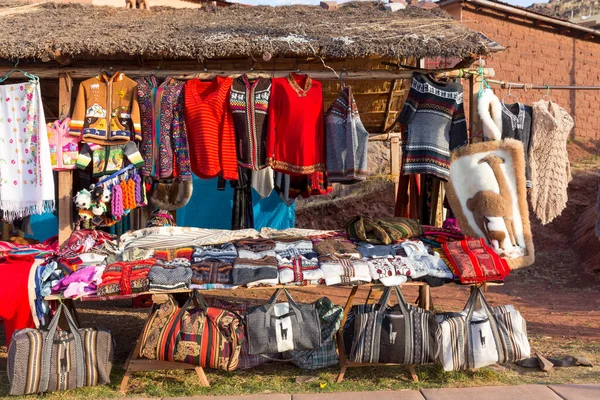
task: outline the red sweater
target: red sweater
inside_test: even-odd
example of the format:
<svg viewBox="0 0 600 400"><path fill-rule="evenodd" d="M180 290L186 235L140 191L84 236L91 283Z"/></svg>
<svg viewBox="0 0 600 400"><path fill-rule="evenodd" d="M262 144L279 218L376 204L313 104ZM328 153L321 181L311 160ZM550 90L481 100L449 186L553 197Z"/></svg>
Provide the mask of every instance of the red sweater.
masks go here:
<svg viewBox="0 0 600 400"><path fill-rule="evenodd" d="M322 86L320 82L314 81L309 76L291 73L287 78L273 78L272 83L272 89L269 106L267 142L267 162L275 170L290 174L309 174L319 171L325 171L325 152Z"/></svg>
<svg viewBox="0 0 600 400"><path fill-rule="evenodd" d="M229 92L233 81L230 77L217 77L209 82L203 82L198 79L189 80L185 85L185 114L190 153L191 169L198 177L207 179L216 177L220 175L227 180L238 180L237 156L235 142L235 133L232 114L229 104Z"/></svg>
<svg viewBox="0 0 600 400"><path fill-rule="evenodd" d="M6 341L6 346L9 346L13 333L17 330L35 327L32 315L28 291L30 271L34 263L34 257L30 255L9 255L0 259L0 275L4 279L0 279L0 319L4 322Z"/></svg>

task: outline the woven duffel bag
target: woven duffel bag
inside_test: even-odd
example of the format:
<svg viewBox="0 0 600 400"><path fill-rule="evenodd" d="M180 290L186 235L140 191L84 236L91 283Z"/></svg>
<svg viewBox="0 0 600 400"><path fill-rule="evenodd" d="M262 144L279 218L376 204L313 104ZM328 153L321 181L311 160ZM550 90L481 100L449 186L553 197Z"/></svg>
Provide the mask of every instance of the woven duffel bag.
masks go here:
<svg viewBox="0 0 600 400"><path fill-rule="evenodd" d="M110 373L112 368L113 344L110 332L93 328L78 328L67 308L62 303L51 321L47 330L32 329L28 328L15 332L11 341L8 351L8 375L10 386L9 395L23 395L73 389L85 386L94 386L110 383ZM68 323L69 331L57 330L58 322L63 312Z"/></svg>

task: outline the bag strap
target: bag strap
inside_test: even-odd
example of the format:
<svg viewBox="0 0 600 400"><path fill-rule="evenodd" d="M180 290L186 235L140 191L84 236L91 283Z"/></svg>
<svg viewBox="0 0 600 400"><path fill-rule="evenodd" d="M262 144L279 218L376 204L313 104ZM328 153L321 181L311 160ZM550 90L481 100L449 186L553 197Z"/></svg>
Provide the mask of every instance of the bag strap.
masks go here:
<svg viewBox="0 0 600 400"><path fill-rule="evenodd" d="M205 300L198 290L193 290L190 296L192 297L194 302L198 307L203 309L206 311L209 307Z"/></svg>
<svg viewBox="0 0 600 400"><path fill-rule="evenodd" d="M377 302L378 308L376 312L379 314L383 314L387 308L389 301L389 300L393 287L389 286L391 287L385 287L385 288L382 294L378 303Z"/></svg>
<svg viewBox="0 0 600 400"><path fill-rule="evenodd" d="M52 348L59 321L63 311L64 311L67 323L70 331L73 336L75 346L76 368L76 383L77 387L83 387L85 380L85 371L83 367L84 361L83 343L76 323L75 323L71 314L65 305L61 302L60 306L51 321L48 328L48 332L42 349L41 372L39 390L40 394L48 391L50 372L50 359L52 352Z"/></svg>
<svg viewBox="0 0 600 400"><path fill-rule="evenodd" d="M480 287L474 287L466 307L470 305L466 320L466 324L467 328L465 333L466 337L466 345L468 346L467 357L468 368L474 368L474 359L472 339L470 325L472 317L478 302L488 318L493 336L494 336L495 345L498 356L498 362L503 362L504 358L504 350L501 344L502 343L501 334L496 316L487 302Z"/></svg>
<svg viewBox="0 0 600 400"><path fill-rule="evenodd" d="M281 294L281 293L285 293L291 311L293 311L293 315L290 311L290 317L293 316L295 317L298 323L302 323L303 321L302 315L297 304L289 293L286 288L280 288L270 299L265 306L265 326L269 328L271 327L271 316L274 311L274 306L276 301Z"/></svg>

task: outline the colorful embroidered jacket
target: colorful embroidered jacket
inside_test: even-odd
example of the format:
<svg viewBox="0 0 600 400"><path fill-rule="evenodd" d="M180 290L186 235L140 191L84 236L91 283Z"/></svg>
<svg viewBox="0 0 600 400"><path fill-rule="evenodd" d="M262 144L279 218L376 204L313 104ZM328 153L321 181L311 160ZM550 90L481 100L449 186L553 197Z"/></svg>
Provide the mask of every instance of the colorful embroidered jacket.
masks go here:
<svg viewBox="0 0 600 400"><path fill-rule="evenodd" d="M109 175L125 167L125 156L137 169L143 165L143 160L134 142L129 142L126 144L122 144L111 146L102 146L95 144L83 144L76 161L76 165L78 169L86 169L91 161L93 166L93 177L100 177L105 175Z"/></svg>
<svg viewBox="0 0 600 400"><path fill-rule="evenodd" d="M241 166L249 169L258 170L266 166L267 115L271 90L271 80L260 78L251 83L245 74L234 80L230 94L230 105L232 112L235 129L238 163Z"/></svg>
<svg viewBox="0 0 600 400"><path fill-rule="evenodd" d="M79 138L76 138L69 135L69 128L70 118L65 118L63 121L57 120L52 123L48 123L48 136L52 168L56 171L74 169L78 154L78 146Z"/></svg>
<svg viewBox="0 0 600 400"><path fill-rule="evenodd" d="M139 172L144 176L149 176L156 179L174 178L178 177L185 180L193 179L190 165L189 150L186 130L184 108L185 104L184 91L184 82L169 78L159 84L156 77L153 75L137 79L142 131L142 141L140 150L144 161L144 165Z"/></svg>
<svg viewBox="0 0 600 400"><path fill-rule="evenodd" d="M85 80L81 83L79 89L72 118L69 126L71 136L81 136L84 141L97 144L115 144L124 143L130 140L141 140L141 131L137 87L136 82L127 77L123 73L117 72L111 77L104 74Z"/></svg>

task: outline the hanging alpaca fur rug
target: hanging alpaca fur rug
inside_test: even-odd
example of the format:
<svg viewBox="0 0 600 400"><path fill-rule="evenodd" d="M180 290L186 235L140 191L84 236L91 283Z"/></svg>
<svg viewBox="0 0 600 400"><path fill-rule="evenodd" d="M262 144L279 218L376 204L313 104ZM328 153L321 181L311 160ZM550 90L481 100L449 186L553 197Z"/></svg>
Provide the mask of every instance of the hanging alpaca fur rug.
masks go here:
<svg viewBox="0 0 600 400"><path fill-rule="evenodd" d="M448 201L464 234L468 236L485 238L490 246L501 256L506 259L511 269L532 265L534 261L534 250L529 219L526 186L524 152L522 143L517 140L507 139L502 141L481 142L460 148L451 154L450 176L447 192Z"/></svg>

